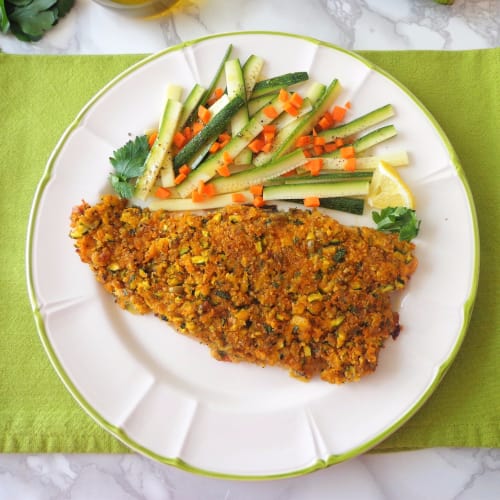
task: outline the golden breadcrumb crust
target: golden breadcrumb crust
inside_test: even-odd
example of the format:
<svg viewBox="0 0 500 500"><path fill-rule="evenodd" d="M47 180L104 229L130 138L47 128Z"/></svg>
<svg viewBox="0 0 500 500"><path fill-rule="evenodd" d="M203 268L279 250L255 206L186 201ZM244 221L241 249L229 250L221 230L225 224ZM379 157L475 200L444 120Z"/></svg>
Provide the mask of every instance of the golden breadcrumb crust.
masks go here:
<svg viewBox="0 0 500 500"><path fill-rule="evenodd" d="M127 202L114 196L104 196L98 205L83 204L73 210L70 232L81 260L89 264L96 276L121 307L137 313L152 312L178 329L209 346L214 357L220 360L284 366L296 377L309 379L318 373L325 382L338 383L355 380L375 370L380 350L389 336L396 337L400 329L397 313L391 310L390 293L405 287L417 264L412 243L399 241L397 236L362 227L348 227L315 210L270 211L246 206L231 206L214 212L176 214L127 206Z"/></svg>

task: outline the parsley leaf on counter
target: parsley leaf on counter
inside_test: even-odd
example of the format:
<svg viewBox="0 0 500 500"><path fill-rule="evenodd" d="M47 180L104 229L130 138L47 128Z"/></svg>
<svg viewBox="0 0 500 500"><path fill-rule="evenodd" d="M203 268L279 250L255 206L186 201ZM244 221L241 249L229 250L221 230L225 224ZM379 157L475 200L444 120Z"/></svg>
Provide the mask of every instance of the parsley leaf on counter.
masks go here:
<svg viewBox="0 0 500 500"><path fill-rule="evenodd" d="M113 156L109 158L110 162L114 168L114 172L110 174L110 181L113 188L121 198L132 198L134 191L134 184L130 183L130 180L138 177L143 173L145 161L149 153L149 148L147 135L137 136L134 140L129 140L125 145L113 152Z"/></svg>
<svg viewBox="0 0 500 500"><path fill-rule="evenodd" d="M19 40L30 42L40 40L44 34L56 24L60 18L64 17L74 5L75 0L0 0L0 30L6 33L9 29Z"/></svg>
<svg viewBox="0 0 500 500"><path fill-rule="evenodd" d="M372 211L372 219L377 225L377 230L399 233L399 239L402 241L409 241L417 236L420 228L421 221L416 218L415 210L404 207L389 207L382 209L380 213Z"/></svg>

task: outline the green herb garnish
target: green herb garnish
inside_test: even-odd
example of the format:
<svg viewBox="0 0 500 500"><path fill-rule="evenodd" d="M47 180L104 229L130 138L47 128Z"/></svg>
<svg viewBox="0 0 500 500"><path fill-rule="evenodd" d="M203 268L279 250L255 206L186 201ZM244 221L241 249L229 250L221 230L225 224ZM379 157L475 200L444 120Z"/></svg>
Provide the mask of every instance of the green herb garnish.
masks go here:
<svg viewBox="0 0 500 500"><path fill-rule="evenodd" d="M56 24L60 18L64 17L74 5L75 0L0 0L0 30L5 33L10 30L17 38L23 41L31 42L40 40L44 34Z"/></svg>
<svg viewBox="0 0 500 500"><path fill-rule="evenodd" d="M128 141L125 145L113 152L113 156L109 158L111 163L114 168L114 172L110 174L110 183L119 196L123 198L131 198L135 190L135 185L129 181L138 177L143 173L145 161L149 153L149 148L147 135L137 136L134 140Z"/></svg>
<svg viewBox="0 0 500 500"><path fill-rule="evenodd" d="M404 207L389 207L382 209L380 213L372 211L372 219L377 225L377 230L399 233L399 239L402 241L409 241L417 236L420 228L421 221L416 218L415 210Z"/></svg>

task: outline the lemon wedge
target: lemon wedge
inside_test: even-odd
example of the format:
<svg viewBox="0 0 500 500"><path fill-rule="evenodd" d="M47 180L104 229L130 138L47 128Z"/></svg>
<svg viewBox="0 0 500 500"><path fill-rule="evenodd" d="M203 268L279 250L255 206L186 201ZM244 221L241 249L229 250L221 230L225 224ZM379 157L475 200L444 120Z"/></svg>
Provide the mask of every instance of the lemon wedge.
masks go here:
<svg viewBox="0 0 500 500"><path fill-rule="evenodd" d="M401 206L413 209L415 208L415 201L412 193L395 168L383 161L380 161L375 170L371 181L367 201L370 206L374 208L381 209L388 207L396 207Z"/></svg>

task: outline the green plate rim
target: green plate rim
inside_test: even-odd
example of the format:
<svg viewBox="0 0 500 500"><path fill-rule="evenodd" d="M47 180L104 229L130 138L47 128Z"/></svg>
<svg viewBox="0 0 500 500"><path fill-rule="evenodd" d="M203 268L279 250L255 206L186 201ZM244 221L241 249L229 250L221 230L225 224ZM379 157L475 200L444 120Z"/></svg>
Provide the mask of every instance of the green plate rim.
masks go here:
<svg viewBox="0 0 500 500"><path fill-rule="evenodd" d="M26 247L26 268L28 293L37 330L43 346L56 372L68 390L84 410L101 426L131 449L161 463L173 466L186 471L214 478L246 480L259 480L280 479L299 476L346 461L370 450L397 430L413 416L424 404L435 390L452 364L464 340L471 316L478 288L479 272L479 235L477 215L470 187L457 155L446 134L430 112L414 94L390 74L359 54L335 45L308 36L275 31L255 30L257 31L225 32L196 38L168 48L148 56L129 67L111 80L91 98L64 132L48 159L44 172L35 192L29 218ZM474 248L473 275L470 294L463 306L463 322L454 347L447 359L441 364L431 385L420 398L398 421L369 441L343 454L329 456L326 460L320 459L308 467L283 473L266 475L234 475L195 467L177 457L172 458L161 456L142 446L131 438L122 430L104 419L84 398L69 378L54 352L47 334L34 288L32 262L32 252L34 227L41 198L46 185L50 179L54 164L64 144L89 110L99 99L121 80L142 66L168 53L178 51L211 39L242 35L265 35L289 37L299 39L349 55L374 71L386 77L407 94L426 116L434 127L445 145L451 160L464 187L471 212L474 236Z"/></svg>

